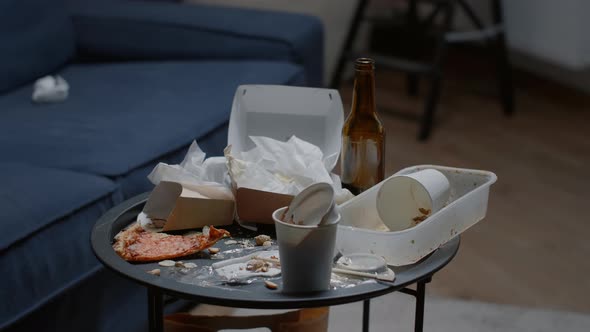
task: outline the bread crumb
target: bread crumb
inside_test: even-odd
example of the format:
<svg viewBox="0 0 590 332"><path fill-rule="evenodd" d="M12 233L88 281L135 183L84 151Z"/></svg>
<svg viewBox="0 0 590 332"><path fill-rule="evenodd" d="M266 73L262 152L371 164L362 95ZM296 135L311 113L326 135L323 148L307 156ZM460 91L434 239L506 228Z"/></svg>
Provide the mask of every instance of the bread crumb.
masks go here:
<svg viewBox="0 0 590 332"><path fill-rule="evenodd" d="M154 270L147 271L147 273L158 276L160 276L161 270L159 269L152 269Z"/></svg>
<svg viewBox="0 0 590 332"><path fill-rule="evenodd" d="M270 281L266 281L264 282L266 287L270 289L274 290L278 288L278 285L275 283Z"/></svg>
<svg viewBox="0 0 590 332"><path fill-rule="evenodd" d="M266 235L259 235L254 238L256 243L256 245L261 246L266 242L271 240L270 236Z"/></svg>

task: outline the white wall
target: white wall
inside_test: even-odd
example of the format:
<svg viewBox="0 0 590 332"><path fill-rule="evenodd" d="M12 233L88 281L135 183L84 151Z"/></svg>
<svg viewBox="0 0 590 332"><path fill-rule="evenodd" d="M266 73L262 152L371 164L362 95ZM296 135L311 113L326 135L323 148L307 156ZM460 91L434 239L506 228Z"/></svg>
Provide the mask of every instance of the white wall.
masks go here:
<svg viewBox="0 0 590 332"><path fill-rule="evenodd" d="M590 19L585 20L586 15L590 15L590 0L504 0L503 2L509 48L516 51L512 58L515 66L534 72L538 74L590 92ZM356 0L184 0L190 3L204 3L281 10L306 13L318 16L322 19L325 29L325 76L327 84L335 66L356 5ZM486 23L491 21L490 1L485 0L467 0ZM392 0L373 0L372 5L372 13L389 12L382 9L392 4ZM471 25L462 13L458 13L455 22L456 29L470 29ZM368 28L361 30L357 48L363 48L362 42Z"/></svg>
<svg viewBox="0 0 590 332"><path fill-rule="evenodd" d="M504 9L510 47L522 53L529 54L538 58L566 68L572 70L578 70L590 65L590 20L586 20L590 12L590 0L514 0L512 1L504 1Z"/></svg>

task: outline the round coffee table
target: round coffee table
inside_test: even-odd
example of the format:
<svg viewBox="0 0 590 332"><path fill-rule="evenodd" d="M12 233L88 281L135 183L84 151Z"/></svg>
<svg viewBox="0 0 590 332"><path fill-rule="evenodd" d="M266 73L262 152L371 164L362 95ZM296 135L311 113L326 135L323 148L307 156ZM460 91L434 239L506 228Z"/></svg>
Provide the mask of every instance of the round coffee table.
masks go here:
<svg viewBox="0 0 590 332"><path fill-rule="evenodd" d="M458 250L460 241L458 236L419 262L415 264L394 269L397 278L392 282L367 283L352 287L296 296L266 289L262 281L244 285L239 285L228 288L204 287L181 282L172 276L155 276L145 272L159 267L156 263L132 264L120 258L112 248L113 238L122 229L134 221L146 202L149 192L128 200L110 210L96 222L91 235L91 245L98 259L107 267L129 279L146 286L148 293L148 314L150 331L163 331L163 296L167 295L200 303L233 307L263 309L292 309L329 306L354 302L363 301L363 331L368 331L369 323L370 299L395 291L399 291L416 297L415 320L415 331L421 332L423 327L425 287L435 273L451 261ZM196 257L192 259L183 259L183 262L194 262L200 266L209 265L215 261L205 257ZM244 238L251 238L257 234L240 229ZM226 245L221 241L216 246L224 251ZM415 283L416 290L406 287Z"/></svg>

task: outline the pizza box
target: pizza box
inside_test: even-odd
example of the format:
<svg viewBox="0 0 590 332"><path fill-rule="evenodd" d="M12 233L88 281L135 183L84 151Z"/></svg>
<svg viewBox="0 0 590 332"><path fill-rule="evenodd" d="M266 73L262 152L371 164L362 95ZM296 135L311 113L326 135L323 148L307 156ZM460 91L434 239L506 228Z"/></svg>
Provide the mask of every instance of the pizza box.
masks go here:
<svg viewBox="0 0 590 332"><path fill-rule="evenodd" d="M277 140L286 141L294 135L319 147L324 155L324 165L328 171L332 171L338 162L341 148L341 132L344 120L343 107L340 95L337 90L331 89L313 88L273 85L242 85L237 88L233 101L229 124L228 143L233 151L240 152L249 150L255 147L249 136L266 136ZM258 190L245 187L235 187L236 213L238 220L242 222L273 224L272 211L289 204L293 196Z"/></svg>
<svg viewBox="0 0 590 332"><path fill-rule="evenodd" d="M181 230L199 228L212 225L215 226L232 225L235 209L235 203L231 193L225 192L214 187L210 186L202 186L165 181L161 181L152 191L142 211L152 219L166 220L162 231Z"/></svg>

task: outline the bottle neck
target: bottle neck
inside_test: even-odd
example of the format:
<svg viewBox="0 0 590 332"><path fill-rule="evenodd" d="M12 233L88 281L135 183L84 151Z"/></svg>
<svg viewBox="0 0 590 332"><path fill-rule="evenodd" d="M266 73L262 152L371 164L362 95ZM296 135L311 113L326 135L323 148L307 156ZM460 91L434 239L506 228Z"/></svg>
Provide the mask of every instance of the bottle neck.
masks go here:
<svg viewBox="0 0 590 332"><path fill-rule="evenodd" d="M376 111L375 96L374 70L359 69L355 69L355 75L352 100L352 108L351 113L355 115L374 115Z"/></svg>

